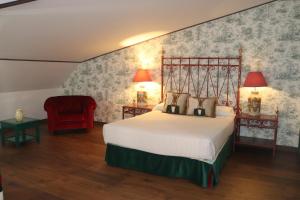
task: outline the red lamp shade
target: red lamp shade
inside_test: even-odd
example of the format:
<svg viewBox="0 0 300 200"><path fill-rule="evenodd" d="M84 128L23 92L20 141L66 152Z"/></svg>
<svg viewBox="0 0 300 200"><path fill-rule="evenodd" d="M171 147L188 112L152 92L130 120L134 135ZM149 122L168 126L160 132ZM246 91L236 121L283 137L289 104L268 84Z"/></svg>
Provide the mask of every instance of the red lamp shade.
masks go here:
<svg viewBox="0 0 300 200"><path fill-rule="evenodd" d="M265 79L262 73L263 72L249 72L247 75L247 76L244 83L244 87L263 87L267 86L267 84Z"/></svg>
<svg viewBox="0 0 300 200"><path fill-rule="evenodd" d="M151 82L152 80L151 76L150 75L149 70L145 69L138 69L133 79L133 82Z"/></svg>

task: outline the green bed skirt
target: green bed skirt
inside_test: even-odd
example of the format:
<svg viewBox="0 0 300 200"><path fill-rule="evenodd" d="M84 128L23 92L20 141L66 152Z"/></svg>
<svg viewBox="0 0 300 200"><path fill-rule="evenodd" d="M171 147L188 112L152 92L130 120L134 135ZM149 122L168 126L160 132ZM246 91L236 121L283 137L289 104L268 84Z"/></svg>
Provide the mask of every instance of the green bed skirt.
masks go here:
<svg viewBox="0 0 300 200"><path fill-rule="evenodd" d="M195 183L203 187L208 187L210 183L213 186L218 185L220 173L227 159L230 155L232 150L232 137L230 137L222 149L218 156L216 160L213 164L209 164L205 162L192 159L188 158L172 156L167 156L150 153L138 150L121 147L111 144L107 144L106 155L105 159L108 165L118 167L140 171L157 175L171 177L182 178L190 180Z"/></svg>

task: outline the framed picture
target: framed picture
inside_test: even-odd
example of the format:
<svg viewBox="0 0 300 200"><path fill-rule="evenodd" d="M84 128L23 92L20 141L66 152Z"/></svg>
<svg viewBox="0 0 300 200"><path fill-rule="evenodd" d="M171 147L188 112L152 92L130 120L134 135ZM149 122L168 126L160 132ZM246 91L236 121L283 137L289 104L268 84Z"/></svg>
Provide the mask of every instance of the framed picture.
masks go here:
<svg viewBox="0 0 300 200"><path fill-rule="evenodd" d="M137 106L146 106L147 104L147 99L148 101L147 96L147 95L146 91L138 91L137 94Z"/></svg>

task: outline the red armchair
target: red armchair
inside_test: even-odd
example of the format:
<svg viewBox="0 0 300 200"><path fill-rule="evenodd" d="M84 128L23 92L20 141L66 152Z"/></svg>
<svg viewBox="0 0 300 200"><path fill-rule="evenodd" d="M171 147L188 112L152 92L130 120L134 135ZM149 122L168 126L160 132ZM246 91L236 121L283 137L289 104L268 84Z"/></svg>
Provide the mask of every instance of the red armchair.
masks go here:
<svg viewBox="0 0 300 200"><path fill-rule="evenodd" d="M94 111L96 107L96 102L92 97L88 96L57 96L55 97L51 97L46 100L44 104L44 109L46 110L48 117L48 130L51 132L58 130L72 129L89 128L94 128Z"/></svg>

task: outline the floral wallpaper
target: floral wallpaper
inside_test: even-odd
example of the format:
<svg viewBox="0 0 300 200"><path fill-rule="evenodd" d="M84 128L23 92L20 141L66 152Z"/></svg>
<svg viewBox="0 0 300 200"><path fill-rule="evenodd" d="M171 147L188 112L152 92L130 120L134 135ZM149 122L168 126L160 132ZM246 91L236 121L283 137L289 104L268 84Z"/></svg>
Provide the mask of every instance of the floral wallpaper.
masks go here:
<svg viewBox="0 0 300 200"><path fill-rule="evenodd" d="M277 144L298 147L298 141L300 125L300 44L300 0L280 0L222 18L179 31L108 54L80 64L63 85L65 95L81 94L93 96L98 104L95 115L96 121L109 122L121 119L122 105L130 103L136 98L137 85L131 81L136 70L140 67L151 69L152 75L155 82L147 86L150 103L154 104L160 102L160 76L161 54L163 48L167 56L233 56L238 55L238 48L243 47L243 60L242 83L248 71L261 70L265 76L268 84L268 88L259 88L262 99L262 113L273 114L278 107L279 113L279 128ZM268 138L272 137L272 132L255 129L242 129L242 135ZM241 88L241 106L245 110L247 104L246 100L252 90L248 88Z"/></svg>

